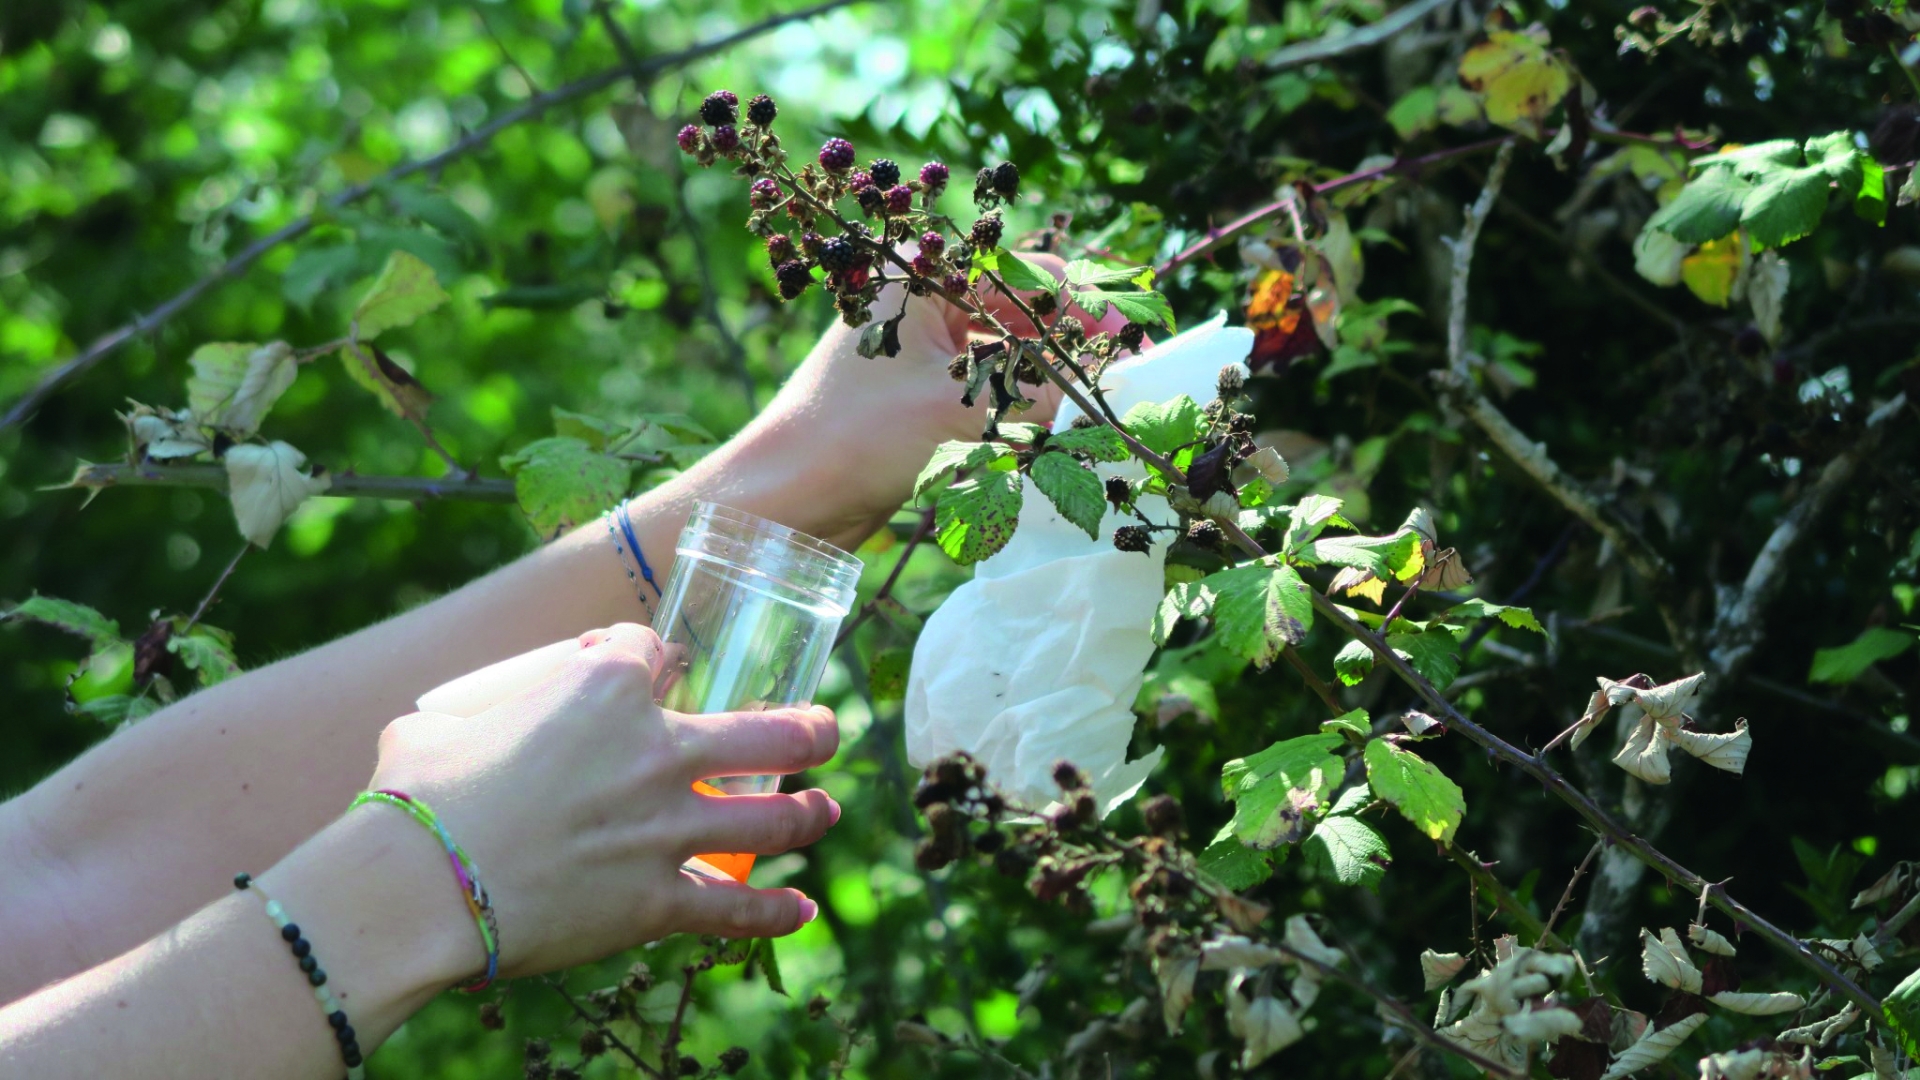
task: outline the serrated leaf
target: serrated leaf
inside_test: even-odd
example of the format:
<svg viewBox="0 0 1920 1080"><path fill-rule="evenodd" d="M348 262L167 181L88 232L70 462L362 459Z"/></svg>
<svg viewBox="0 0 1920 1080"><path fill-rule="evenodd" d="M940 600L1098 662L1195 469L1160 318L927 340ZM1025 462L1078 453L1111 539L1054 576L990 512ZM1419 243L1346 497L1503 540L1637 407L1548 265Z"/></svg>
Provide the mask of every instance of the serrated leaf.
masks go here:
<svg viewBox="0 0 1920 1080"><path fill-rule="evenodd" d="M1636 238L1632 249L1635 260L1635 270L1643 278L1657 285L1668 286L1679 284L1684 260L1689 250L1689 245L1668 233L1656 228L1649 222Z"/></svg>
<svg viewBox="0 0 1920 1080"><path fill-rule="evenodd" d="M1098 286L1131 283L1145 272L1151 280L1151 267L1138 266L1115 269L1106 267L1089 260L1074 260L1066 264L1063 270L1067 283L1076 286Z"/></svg>
<svg viewBox="0 0 1920 1080"><path fill-rule="evenodd" d="M222 428L241 439L254 435L268 411L297 377L297 365L291 347L285 342L278 341L263 345L240 343L210 343L198 347L188 360L194 373L187 382L189 408L198 423Z"/></svg>
<svg viewBox="0 0 1920 1080"><path fill-rule="evenodd" d="M446 302L450 297L441 287L432 269L418 257L406 251L395 250L389 257L379 276L356 308L353 315L357 339L363 342L371 340L387 329L406 326Z"/></svg>
<svg viewBox="0 0 1920 1080"><path fill-rule="evenodd" d="M556 436L580 439L595 451L605 451L610 442L626 434L629 428L615 422L553 406L551 412Z"/></svg>
<svg viewBox="0 0 1920 1080"><path fill-rule="evenodd" d="M1048 291L1059 288L1059 281L1049 270L1001 247L995 253L999 274L1009 287L1021 291Z"/></svg>
<svg viewBox="0 0 1920 1080"><path fill-rule="evenodd" d="M1307 585L1292 566L1271 567L1264 564L1249 564L1214 573L1199 584L1214 595L1211 612L1221 646L1263 668L1287 645L1301 643L1312 624L1312 604Z"/></svg>
<svg viewBox="0 0 1920 1080"><path fill-rule="evenodd" d="M1882 1013L1910 1059L1920 1059L1920 969L1916 969L1901 981L1882 1001Z"/></svg>
<svg viewBox="0 0 1920 1080"><path fill-rule="evenodd" d="M1292 510L1283 544L1284 551L1293 552L1315 540L1331 523L1351 528L1351 523L1339 515L1344 501L1328 496L1313 494L1302 497Z"/></svg>
<svg viewBox="0 0 1920 1080"><path fill-rule="evenodd" d="M74 602L35 594L27 600L0 614L0 622L25 620L40 623L86 639L97 649L122 642L117 623L91 607Z"/></svg>
<svg viewBox="0 0 1920 1080"><path fill-rule="evenodd" d="M904 700L911 661L911 651L903 649L886 649L875 654L868 668L869 691L875 702Z"/></svg>
<svg viewBox="0 0 1920 1080"><path fill-rule="evenodd" d="M1202 414L1199 405L1190 397L1183 395L1170 401L1162 403L1143 402L1130 409L1122 418L1122 424L1138 441L1157 453L1167 457L1177 450L1194 442L1200 429Z"/></svg>
<svg viewBox="0 0 1920 1080"><path fill-rule="evenodd" d="M937 504L935 518L935 542L955 561L964 565L980 561L1000 550L1012 536L1016 526L1023 496L1021 476L1015 472L988 470L955 485L944 493Z"/></svg>
<svg viewBox="0 0 1920 1080"><path fill-rule="evenodd" d="M770 990L783 996L788 996L778 958L774 940L770 939L755 939L748 957L748 963L760 972Z"/></svg>
<svg viewBox="0 0 1920 1080"><path fill-rule="evenodd" d="M1156 644L1164 644L1174 627L1181 618L1194 619L1201 618L1211 612L1216 595L1198 580L1175 583L1163 596L1156 613L1152 628L1152 634Z"/></svg>
<svg viewBox="0 0 1920 1080"><path fill-rule="evenodd" d="M1736 234L1705 243L1682 259L1680 275L1682 283L1703 302L1724 308L1729 306L1748 259L1747 247Z"/></svg>
<svg viewBox="0 0 1920 1080"><path fill-rule="evenodd" d="M1163 326L1171 332L1177 330L1171 305L1161 293L1154 291L1122 292L1097 289L1085 289L1074 293L1074 301L1095 319L1103 318L1109 305L1130 321L1145 327Z"/></svg>
<svg viewBox="0 0 1920 1080"><path fill-rule="evenodd" d="M1526 629L1545 635L1545 629L1529 608L1494 604L1479 598L1471 598L1450 608L1447 613L1449 617L1484 618L1496 618L1509 627L1517 629Z"/></svg>
<svg viewBox="0 0 1920 1080"><path fill-rule="evenodd" d="M1367 823L1354 816L1329 816L1318 824L1308 838L1306 847L1309 857L1328 870L1342 885L1361 886L1375 891L1392 861L1386 840Z"/></svg>
<svg viewBox="0 0 1920 1080"><path fill-rule="evenodd" d="M422 416L434 398L413 374L393 360L377 346L349 346L340 353L343 366L351 380L374 394L384 407L395 416L405 418Z"/></svg>
<svg viewBox="0 0 1920 1080"><path fill-rule="evenodd" d="M1035 457L1030 467L1030 475L1035 485L1061 515L1088 534L1091 539L1099 540L1100 523L1107 506L1102 480L1090 469L1065 453L1044 452Z"/></svg>
<svg viewBox="0 0 1920 1080"><path fill-rule="evenodd" d="M1488 40L1468 50L1459 60L1459 78L1469 88L1483 93L1487 117L1492 123L1538 138L1544 135L1544 119L1565 98L1572 86L1572 74L1565 62L1548 50L1544 43L1525 33L1497 31L1488 34Z"/></svg>
<svg viewBox="0 0 1920 1080"><path fill-rule="evenodd" d="M1451 842L1464 816L1464 798L1460 788L1435 766L1412 752L1400 749L1380 738L1367 745L1364 755L1369 785L1375 795L1391 803L1424 835L1444 843Z"/></svg>
<svg viewBox="0 0 1920 1080"><path fill-rule="evenodd" d="M68 711L74 715L83 716L109 726L121 727L138 721L156 712L162 707L161 703L149 696L138 696L115 694L95 697L82 702L69 703Z"/></svg>
<svg viewBox="0 0 1920 1080"><path fill-rule="evenodd" d="M231 635L223 630L201 624L184 634L176 633L167 638L167 650L178 656L187 667L196 673L202 686L211 686L239 675L242 671L235 656Z"/></svg>
<svg viewBox="0 0 1920 1080"><path fill-rule="evenodd" d="M1452 981L1468 965L1468 959L1464 955L1456 953L1438 953L1431 950L1424 950L1419 957L1423 975L1425 991L1430 992L1443 986Z"/></svg>
<svg viewBox="0 0 1920 1080"><path fill-rule="evenodd" d="M1733 1012L1749 1015L1764 1016L1796 1011L1806 1006L1806 999L1798 994L1787 992L1763 993L1745 993L1725 991L1707 997L1712 1003Z"/></svg>
<svg viewBox="0 0 1920 1080"><path fill-rule="evenodd" d="M1344 772L1340 759L1331 752L1343 743L1342 735L1330 733L1296 737L1281 741L1256 754L1230 761L1223 767L1222 784L1227 798L1235 803L1235 814L1231 824L1234 836L1251 847L1266 850L1300 839L1308 815L1324 803Z"/></svg>
<svg viewBox="0 0 1920 1080"><path fill-rule="evenodd" d="M1870 627L1853 641L1843 646L1816 650L1808 677L1810 683L1848 684L1855 680L1875 663L1898 656L1914 645L1916 638L1912 632L1888 627Z"/></svg>
<svg viewBox="0 0 1920 1080"><path fill-rule="evenodd" d="M1344 685L1353 686L1363 681L1372 670L1375 660L1374 652L1363 642L1351 639L1335 654L1334 665L1337 677Z"/></svg>
<svg viewBox="0 0 1920 1080"><path fill-rule="evenodd" d="M544 538L591 520L627 493L632 471L630 463L597 452L583 439L558 436L537 440L500 459L502 465L514 478L516 500L532 528Z"/></svg>
<svg viewBox="0 0 1920 1080"><path fill-rule="evenodd" d="M1826 207L1831 179L1823 168L1782 169L1759 184L1744 198L1740 222L1748 231L1755 243L1767 248L1778 247L1810 234L1817 226Z"/></svg>
<svg viewBox="0 0 1920 1080"><path fill-rule="evenodd" d="M1096 424L1090 427L1072 428L1054 435L1048 440L1048 447L1102 462L1117 462L1128 460L1129 451L1119 432L1105 424Z"/></svg>
<svg viewBox="0 0 1920 1080"><path fill-rule="evenodd" d="M306 456L290 444L276 441L266 445L244 444L231 447L224 456L230 500L239 530L248 541L262 548L267 547L278 528L295 509L309 497L323 492L331 486L330 475L312 476L304 470Z"/></svg>
<svg viewBox="0 0 1920 1080"><path fill-rule="evenodd" d="M1272 853L1251 849L1234 837L1230 823L1197 858L1199 869L1230 890L1239 892L1266 881L1273 874Z"/></svg>
<svg viewBox="0 0 1920 1080"><path fill-rule="evenodd" d="M1713 733L1693 731L1682 728L1664 730L1663 735L1687 753L1706 764L1738 775L1742 774L1751 748L1751 739L1746 722L1743 718L1736 722L1735 731L1727 733Z"/></svg>
<svg viewBox="0 0 1920 1080"><path fill-rule="evenodd" d="M1403 96L1387 111L1385 118L1404 142L1439 127L1439 92L1434 86L1427 85L1417 87Z"/></svg>
<svg viewBox="0 0 1920 1080"><path fill-rule="evenodd" d="M1619 1080L1639 1070L1658 1063L1670 1055L1696 1030L1706 1022L1709 1014L1703 1012L1693 1014L1662 1028L1648 1030L1641 1038L1619 1054L1602 1075L1600 1080Z"/></svg>
<svg viewBox="0 0 1920 1080"><path fill-rule="evenodd" d="M1385 643L1414 667L1417 672L1438 688L1443 689L1451 683L1458 673L1460 665L1457 643L1451 633L1437 628L1418 633L1398 633L1387 635Z"/></svg>
<svg viewBox="0 0 1920 1080"><path fill-rule="evenodd" d="M1662 231L1687 244L1704 244L1726 236L1739 226L1746 197L1755 189L1753 184L1736 176L1730 168L1708 168L1697 178L1688 182L1677 197L1650 217L1646 227Z"/></svg>
<svg viewBox="0 0 1920 1080"><path fill-rule="evenodd" d="M1344 731L1355 735L1363 739L1368 738L1371 734L1370 720L1365 708L1356 708L1330 720L1323 721L1320 726L1322 731Z"/></svg>
<svg viewBox="0 0 1920 1080"><path fill-rule="evenodd" d="M942 484L957 471L978 469L1004 457L1011 457L1014 451L996 443L967 441L948 441L937 447L932 457L916 479L913 494L915 503L922 503L929 491Z"/></svg>

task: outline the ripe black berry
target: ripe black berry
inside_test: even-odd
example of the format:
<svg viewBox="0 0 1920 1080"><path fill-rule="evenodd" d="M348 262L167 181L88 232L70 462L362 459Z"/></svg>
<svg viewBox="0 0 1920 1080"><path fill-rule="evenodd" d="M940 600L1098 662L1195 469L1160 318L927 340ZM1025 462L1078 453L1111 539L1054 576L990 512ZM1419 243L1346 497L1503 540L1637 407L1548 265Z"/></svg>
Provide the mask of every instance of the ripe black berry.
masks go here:
<svg viewBox="0 0 1920 1080"><path fill-rule="evenodd" d="M713 145L717 151L725 155L737 149L739 145L739 141L737 129L729 124L714 128L712 136Z"/></svg>
<svg viewBox="0 0 1920 1080"><path fill-rule="evenodd" d="M890 215L896 216L907 213L911 209L912 197L912 192L910 188L904 185L896 184L886 190L884 197L886 212Z"/></svg>
<svg viewBox="0 0 1920 1080"><path fill-rule="evenodd" d="M1088 780L1083 773L1069 761L1061 760L1054 765L1052 771L1052 778L1057 785L1064 789L1073 789L1086 786Z"/></svg>
<svg viewBox="0 0 1920 1080"><path fill-rule="evenodd" d="M479 1007L479 1019L482 1026L485 1030L497 1031L502 1030L506 1024L500 1008L497 1002L486 1002Z"/></svg>
<svg viewBox="0 0 1920 1080"><path fill-rule="evenodd" d="M749 1061L749 1053L745 1048L736 1046L727 1049L719 1055L718 1062L721 1070L724 1074L731 1075L738 1073Z"/></svg>
<svg viewBox="0 0 1920 1080"><path fill-rule="evenodd" d="M782 297L786 300L793 300L802 294L812 281L809 269L804 263L797 260L790 260L779 264L776 270L776 276Z"/></svg>
<svg viewBox="0 0 1920 1080"><path fill-rule="evenodd" d="M1003 162L994 169L992 177L992 185L994 192L1004 199L1011 201L1017 197L1020 177L1017 166L1011 162Z"/></svg>
<svg viewBox="0 0 1920 1080"><path fill-rule="evenodd" d="M588 1061L605 1053L607 1049L607 1043L604 1035L601 1030L594 1028L588 1028L581 1033L578 1047L580 1056Z"/></svg>
<svg viewBox="0 0 1920 1080"><path fill-rule="evenodd" d="M1157 835L1172 839L1177 837L1183 828L1183 812L1179 803L1170 796L1163 794L1147 800L1141 808L1148 829Z"/></svg>
<svg viewBox="0 0 1920 1080"><path fill-rule="evenodd" d="M1150 536L1146 529L1140 526L1130 525L1117 528L1113 540L1114 546L1119 550L1128 552L1145 553L1150 549Z"/></svg>
<svg viewBox="0 0 1920 1080"><path fill-rule="evenodd" d="M1105 495L1108 502L1118 508L1124 505L1131 497L1130 487L1126 480L1116 476L1105 479Z"/></svg>
<svg viewBox="0 0 1920 1080"><path fill-rule="evenodd" d="M1187 533L1187 539L1204 548L1213 549L1219 546L1223 537L1222 531L1216 523L1210 520L1201 519L1191 523Z"/></svg>
<svg viewBox="0 0 1920 1080"><path fill-rule="evenodd" d="M1002 237L1004 224L999 214L991 212L977 219L971 229L969 236L975 249L991 249L998 246Z"/></svg>
<svg viewBox="0 0 1920 1080"><path fill-rule="evenodd" d="M679 1059L678 1068L680 1075L687 1076L697 1075L702 1067L697 1058L691 1055L684 1055Z"/></svg>
<svg viewBox="0 0 1920 1080"><path fill-rule="evenodd" d="M700 140L701 130L697 125L687 124L678 133L677 139L680 149L689 154L696 152Z"/></svg>
<svg viewBox="0 0 1920 1080"><path fill-rule="evenodd" d="M703 101L700 110L701 117L707 124L715 126L731 125L736 124L738 97L730 91L720 90L712 93Z"/></svg>
<svg viewBox="0 0 1920 1080"><path fill-rule="evenodd" d="M932 195L938 195L947 185L949 181L949 170L946 165L937 161L925 163L920 169L919 177L922 184Z"/></svg>
<svg viewBox="0 0 1920 1080"><path fill-rule="evenodd" d="M857 249L846 238L834 237L823 241L818 258L819 266L830 272L840 272L852 269L859 261Z"/></svg>
<svg viewBox="0 0 1920 1080"><path fill-rule="evenodd" d="M1245 381L1245 374L1239 365L1235 364L1224 365L1218 374L1216 387L1218 395L1223 398L1231 397L1243 388Z"/></svg>
<svg viewBox="0 0 1920 1080"><path fill-rule="evenodd" d="M834 173L843 172L852 167L856 157L853 145L846 138L834 137L827 140L819 152L818 159L823 167Z"/></svg>
<svg viewBox="0 0 1920 1080"><path fill-rule="evenodd" d="M765 128L769 127L777 115L777 108L774 101L767 94L760 94L751 99L746 107L749 121L758 127Z"/></svg>
<svg viewBox="0 0 1920 1080"><path fill-rule="evenodd" d="M863 212L870 216L880 214L887 208L887 195L877 187L869 185L856 189L856 198Z"/></svg>
<svg viewBox="0 0 1920 1080"><path fill-rule="evenodd" d="M1144 328L1133 322L1128 322L1118 331L1116 336L1120 344L1129 351L1137 352L1144 341Z"/></svg>
<svg viewBox="0 0 1920 1080"><path fill-rule="evenodd" d="M871 175L873 183L884 189L891 188L901 182L901 171L897 163L889 159L877 159L870 164L868 171Z"/></svg>

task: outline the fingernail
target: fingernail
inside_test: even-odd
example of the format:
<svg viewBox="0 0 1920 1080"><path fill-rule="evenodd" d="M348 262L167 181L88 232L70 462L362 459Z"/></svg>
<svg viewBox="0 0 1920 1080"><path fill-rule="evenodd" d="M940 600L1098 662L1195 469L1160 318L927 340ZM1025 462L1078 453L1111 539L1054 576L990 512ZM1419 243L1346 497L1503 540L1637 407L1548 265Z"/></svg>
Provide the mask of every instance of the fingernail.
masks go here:
<svg viewBox="0 0 1920 1080"><path fill-rule="evenodd" d="M799 907L801 919L801 925L805 925L813 921L818 915L818 904L810 898L802 897L799 902Z"/></svg>
<svg viewBox="0 0 1920 1080"><path fill-rule="evenodd" d="M842 809L840 805L837 801L830 798L829 801L830 808L829 819L829 827L835 825L840 820L842 813Z"/></svg>

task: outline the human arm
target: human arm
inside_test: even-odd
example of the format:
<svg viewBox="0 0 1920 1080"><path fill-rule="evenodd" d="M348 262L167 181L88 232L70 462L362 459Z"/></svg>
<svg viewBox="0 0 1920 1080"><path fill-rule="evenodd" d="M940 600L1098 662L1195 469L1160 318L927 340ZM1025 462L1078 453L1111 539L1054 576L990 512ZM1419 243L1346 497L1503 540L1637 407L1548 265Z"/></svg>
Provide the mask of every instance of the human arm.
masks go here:
<svg viewBox="0 0 1920 1080"><path fill-rule="evenodd" d="M629 625L588 635L578 656L540 686L470 720L430 714L405 716L383 732L372 786L406 791L429 803L477 862L499 917L503 975L527 975L580 963L677 931L776 937L810 919L812 903L796 892L693 879L677 869L686 856L713 849L773 854L818 839L839 812L822 791L712 799L690 790L691 779L716 772L793 771L823 763L837 747L837 729L824 709L693 717L668 713L651 704L651 672L660 659L658 638ZM256 895L233 892L231 865L222 880L225 896L134 950L0 1010L0 1076L339 1077L342 1057L310 989ZM436 993L480 969L484 953L439 845L426 830L391 807L370 804L338 818L258 879L298 925L367 1052Z"/></svg>

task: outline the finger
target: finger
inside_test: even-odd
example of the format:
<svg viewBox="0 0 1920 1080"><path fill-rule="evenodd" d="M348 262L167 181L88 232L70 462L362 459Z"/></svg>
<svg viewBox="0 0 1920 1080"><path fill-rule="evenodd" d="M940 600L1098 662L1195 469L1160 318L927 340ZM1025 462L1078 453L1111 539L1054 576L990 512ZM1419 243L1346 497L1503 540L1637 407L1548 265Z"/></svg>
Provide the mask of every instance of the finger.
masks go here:
<svg viewBox="0 0 1920 1080"><path fill-rule="evenodd" d="M760 855L777 855L817 842L841 816L840 806L824 792L816 789L791 794L719 795L692 793L695 800L689 824L683 831L685 845L679 853L685 857L713 851Z"/></svg>
<svg viewBox="0 0 1920 1080"><path fill-rule="evenodd" d="M794 889L756 889L740 883L710 879L682 872L679 886L675 891L675 914L673 930L677 932L714 935L734 939L785 936L801 928L818 914L818 904Z"/></svg>
<svg viewBox="0 0 1920 1080"><path fill-rule="evenodd" d="M613 680L616 691L652 694L655 674L664 667L665 648L658 635L650 628L632 623L619 623L610 627L585 633L580 638L582 649L575 663L587 664L595 677Z"/></svg>
<svg viewBox="0 0 1920 1080"><path fill-rule="evenodd" d="M793 773L826 763L838 749L839 731L832 711L822 706L754 712L736 712L699 715L668 713L665 719L684 755L685 778L690 781L719 776Z"/></svg>

